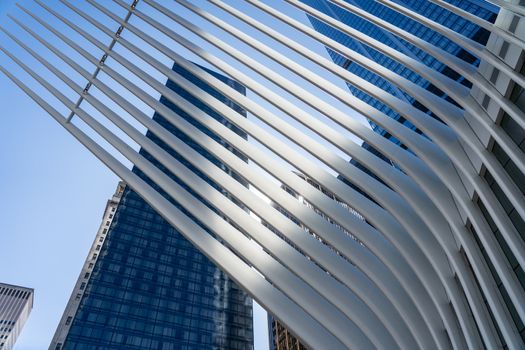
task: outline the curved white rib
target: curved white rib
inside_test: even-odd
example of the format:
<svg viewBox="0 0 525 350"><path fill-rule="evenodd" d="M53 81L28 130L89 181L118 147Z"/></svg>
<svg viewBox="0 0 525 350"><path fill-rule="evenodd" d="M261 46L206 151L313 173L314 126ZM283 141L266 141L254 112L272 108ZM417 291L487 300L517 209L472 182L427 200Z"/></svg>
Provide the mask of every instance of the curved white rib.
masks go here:
<svg viewBox="0 0 525 350"><path fill-rule="evenodd" d="M520 310L522 317L524 312L522 301L523 300L523 291L518 287L516 277L509 271L504 261L503 254L495 240L488 232L489 230L487 224L479 220L479 209L476 209L469 205L470 200L465 194L461 181L457 179L455 188L451 188L453 195L459 190L459 199L463 201L464 209L470 212L470 215L477 218L474 223L481 226L476 227L478 232L487 232L484 238L489 249L496 249L490 253L495 265L498 266L499 272L502 276L506 276L506 285L513 291L522 295L522 296L515 295L514 298L516 305L521 305ZM456 149L448 153L455 162L457 167L467 176L472 177L472 183L476 186L483 186L478 188L481 195L485 195L486 186L483 182L477 181L478 175L469 166L469 162L459 144L460 150ZM510 245L513 249L517 249L516 256L520 259L524 258L523 249L523 242L517 236L516 230L512 225L506 216L502 219L505 223L501 227L505 229L506 235L509 239L519 243ZM386 102L383 96L375 96L383 100L394 109L397 110L408 119L412 121L411 116L423 113L408 105L398 100L397 102ZM272 10L260 3L253 2L252 0L246 0L253 4L276 16L287 23L303 30L309 30L308 34L320 38L317 34L283 15ZM414 120L414 124L435 140L440 138L428 130L428 125ZM487 161L486 165L490 168L490 164L494 164L495 158L478 145L475 149L486 158L492 160L492 162ZM500 308L498 314L502 315L506 312L499 307L500 303L496 299L492 299L493 307ZM466 244L471 247L467 251L473 257L478 253L472 252L474 242L467 242L463 244ZM446 140L440 145L444 150L448 150L451 145L450 140ZM467 127L470 131L470 140L476 143L479 141L468 125ZM478 278L484 278L486 275L487 267L483 267L484 272L480 273ZM459 239L463 239L464 228L458 232ZM493 202L497 205L491 210L498 210L499 202ZM457 115L456 120L466 124ZM406 109L399 109L402 104L406 105ZM483 266L482 262L478 260L477 266ZM501 164L495 164L496 168L501 168ZM364 91L370 92L374 89L370 88ZM446 184L447 175L443 174ZM522 197L518 192L514 192L518 196ZM498 214L501 219L501 209ZM396 98L388 96L392 100ZM417 151L418 147L412 148ZM439 173L439 169L434 170ZM482 281L482 286L486 283ZM503 315L501 320L505 319ZM489 280L487 283L492 284ZM512 180L508 183L512 184ZM490 289L494 287L486 287ZM490 290L487 292L490 294Z"/></svg>
<svg viewBox="0 0 525 350"><path fill-rule="evenodd" d="M346 34L364 41L376 49L393 58L422 75L452 96L480 120L481 124L498 142L508 153L513 155L522 171L525 171L525 155L499 127L493 123L487 115L486 111L480 108L471 97L462 95L463 86L445 77L438 74L415 60L347 26L295 0L286 0L298 7L321 18ZM398 86L411 94L440 116L444 120L469 143L473 150L479 152L479 141L472 131L464 128L464 124L457 124L462 120L461 111L453 105L439 98L404 78L400 77L370 60L332 40L295 21L291 20L284 15L271 10L271 8L253 0L245 0L266 11L272 11L272 15L277 16L286 23L298 29L352 60L354 60L387 80L394 85ZM430 45L426 45L425 50L447 62L465 75L473 69L464 69L465 64L457 59L451 60L450 55ZM498 97L499 93L482 82L481 87L485 87L490 94L502 103L503 108L506 104L505 100ZM522 111L515 107L508 108L512 115L520 115L514 120L524 120ZM407 33L404 38L413 44L417 44L421 39L415 39ZM345 8L357 11L357 9L339 0L333 0ZM374 17L369 15L365 17L369 20ZM476 76L472 80L477 81L480 79ZM483 154L478 155L483 158ZM395 26L389 26L390 29Z"/></svg>
<svg viewBox="0 0 525 350"><path fill-rule="evenodd" d="M443 0L428 0L431 2L441 7L446 9L459 16L466 19L471 22L483 28L488 31L497 35L502 38L506 41L519 47L523 50L525 50L525 41L511 33L505 30L500 28L485 20L462 9L447 2Z"/></svg>
<svg viewBox="0 0 525 350"><path fill-rule="evenodd" d="M520 300L520 298L517 298L517 300ZM496 307L499 307L497 305L496 303Z"/></svg>
<svg viewBox="0 0 525 350"><path fill-rule="evenodd" d="M352 256L353 256L353 255L352 254Z"/></svg>
<svg viewBox="0 0 525 350"><path fill-rule="evenodd" d="M316 277L326 281L316 287L326 290L330 294L334 292L340 294L332 296L333 300L340 300L343 305L337 305L346 309L346 315L355 317L356 305L349 305L348 308L345 307L344 292L338 291L342 289L333 284L336 281L325 279L329 276L319 272L310 268L300 267L300 259L305 257L289 247L279 245L275 236L269 234L265 228L255 228L252 226L247 226L252 228L246 232L259 234L257 240L271 251L277 256L282 256L285 262L291 259L292 263L287 266L293 266L295 260L296 271L300 271L304 279L313 283ZM99 87L106 93L119 100L119 104L126 107L129 111L133 110L133 114L142 114L140 117L141 122L151 131L153 130L160 134L162 138L168 142L177 152L193 162L195 166L200 167L204 172L207 167L205 163L209 161L195 151L179 141L175 141L174 136L167 131L157 131L163 129L157 123L152 121L148 117L112 91L109 91L106 85L99 81L94 81L94 85ZM223 173L213 173L213 180L222 179L216 182L232 193L244 192L243 196L253 196L251 201L245 198L238 198L245 203L252 203L249 208L256 207L255 212L264 216L261 216L277 228L289 233L293 233L304 236L304 232L288 221L282 219L275 224L275 214L265 214L256 209L261 207L259 201L244 187ZM157 150L149 140L133 129L123 120L91 96L87 95L85 100L91 103L98 109L105 114L113 121L122 126L128 134L133 134L133 138L140 140L139 144L146 150L159 159L166 158L165 152ZM370 290L366 291L366 283L361 279L355 279L359 277L339 275L340 279L351 278L346 282L349 288L365 288L359 291L360 298L369 299ZM205 195L207 189L210 185L201 180L193 180L194 176L191 172L183 170L182 173L177 173L185 181L199 181L199 184L195 186L200 195ZM223 201L215 207L219 210L234 212L238 215L245 214L242 210L228 201ZM382 321L388 324L395 321L395 314L389 314L389 318L384 318L389 306L382 302L381 307L377 306L375 312L383 314ZM410 342L410 333L402 333L398 335L397 339L401 348L413 347ZM174 160L169 157L170 161L166 162L171 171L178 169L183 165ZM313 255L319 255L319 244L312 245L312 236L308 244L312 247L317 246L312 252L317 252ZM77 65L77 71L87 78L89 78L89 74ZM242 219L237 216L229 218L238 223L243 220L246 222L246 218ZM56 74L60 74L54 67L48 64L43 63L52 71ZM66 57L61 57L69 63L72 67L76 64ZM293 240L298 243L299 247L304 249L305 245L299 241ZM333 257L326 257L327 261L333 261ZM373 326L381 328L381 324L377 324ZM353 271L345 269L346 274ZM253 225L253 222L248 221L248 225ZM69 78L61 76L64 81ZM81 91L77 85L74 89ZM199 136L195 136L195 140L199 140ZM33 52L33 56L37 56L40 62L37 54ZM268 210L266 207L258 210ZM32 49L25 47L25 49L30 51ZM373 307L374 303L368 300ZM163 106L160 103L156 102L159 106ZM377 334L377 328L373 331ZM67 83L74 85L71 81ZM304 241L305 237L299 239ZM398 327L401 325L393 323ZM97 60L93 56L92 60ZM341 265L338 261L336 264ZM208 193L207 198L210 198Z"/></svg>
<svg viewBox="0 0 525 350"><path fill-rule="evenodd" d="M506 9L513 12L518 15L525 16L525 7L522 5L511 3L510 1L504 0L488 0L488 2L493 3L493 4Z"/></svg>
<svg viewBox="0 0 525 350"><path fill-rule="evenodd" d="M506 74L517 83L521 85L522 87L525 86L525 78L490 51L484 49L482 45L453 31L446 27L422 16L402 6L400 6L390 0L374 0L401 13L413 19L438 32L449 39L472 53L481 59L486 61ZM338 2L340 0L333 0Z"/></svg>
<svg viewBox="0 0 525 350"><path fill-rule="evenodd" d="M98 0L86 0L105 16L96 18L81 9L83 5L60 0L70 10L98 30L96 35L60 12L37 0L38 4L112 60L109 66L42 19L20 5L24 12L105 74L119 89L89 73L89 69L68 57L42 33L32 29L29 23L11 17L27 33L90 83L85 89L69 77L61 66L52 65L44 52L37 51L4 28L0 29L97 112L88 112L48 82L41 74L0 45L0 50L76 116L149 177L220 239L215 239L124 166L103 147L59 114L58 110L0 64L0 70L151 204L170 222L311 348L400 349L499 348L522 349L525 345L516 326L525 320L525 291L509 262L511 253L519 266L525 266L525 243L515 217L525 219L525 200L518 178L525 173L525 155L489 110L482 108L466 88L417 61L296 0L285 1L358 40L368 40L372 47L405 65L450 95L464 108L465 112L417 85L306 26L261 1L246 0L253 8L271 15L296 32L309 37L351 59L394 84L437 114L444 124L333 63L266 24L220 0L210 0L208 7L219 10L217 15L204 11L187 0L175 1L227 35L214 35L155 0L143 0L131 9L121 0L113 0L137 18L124 28L152 49L168 58L273 129L272 133L236 112L171 69L125 35L116 35L104 22L109 18L121 25L124 21ZM401 29L344 1L329 0L341 8L354 13L431 54L472 81L521 127L525 126L524 112L511 100L505 97L475 68ZM288 57L280 44L391 107L420 129L426 136L409 129ZM161 34L229 75L265 101L315 133L316 137L307 135L255 100L242 94L182 57L156 36ZM478 44L389 0L376 0L444 35L524 86L525 78ZM116 40L118 44L259 142L263 151L165 86L125 54L104 45L100 32ZM272 207L144 113L124 97L124 90L144 103L272 201ZM406 145L413 154L366 128L278 70L282 68L364 115ZM224 190L222 194L193 173L88 90L91 85ZM298 106L296 100L311 107L378 150L398 166L398 170L357 145L333 126L328 126ZM523 50L524 39L494 27L441 0L430 1L468 19ZM155 90L229 145L225 148L148 93ZM129 139L141 147L206 201L206 206L128 145ZM367 220L361 219L287 169L275 165L276 156L356 210ZM479 133L489 134L516 165L512 174L488 148ZM310 204L308 208L231 152L232 147ZM381 182L358 169L316 140L320 137L377 175ZM222 10L279 43L276 47L239 29ZM232 37L248 45L267 58L258 60L227 41ZM197 43L201 40L242 64L235 67ZM486 168L502 189L497 194L481 176ZM120 66L147 86L147 90L112 67ZM521 6L493 0L516 14L525 13ZM240 203L273 228L267 228L230 200ZM360 190L347 186L319 164L345 177ZM176 22L200 39L194 42L178 32ZM107 120L130 138L124 140L105 126ZM282 97L264 83L279 87L288 94ZM262 80L252 79L243 69L255 70ZM287 211L301 227L280 214ZM498 228L503 247L491 229ZM484 203L485 212L476 204L478 198ZM267 65L265 59L277 63L279 67ZM315 162L300 153L307 152ZM472 116L467 123L464 112Z"/></svg>
<svg viewBox="0 0 525 350"><path fill-rule="evenodd" d="M353 256L353 255L352 254L352 256Z"/></svg>
<svg viewBox="0 0 525 350"><path fill-rule="evenodd" d="M80 142L129 185L137 191L164 217L175 227L185 233L186 237L204 252L215 252L206 255L225 270L237 281L242 281L242 285L253 295L259 295L261 304L269 309L282 310L284 315L279 315L284 324L298 324L309 329L309 334L305 334L302 340L314 347L322 348L328 344L336 349L344 349L343 344L335 339L329 332L317 323L305 312L260 276L252 272L254 271L238 257L217 241L213 239L201 228L176 208L167 200L100 146L74 125L66 122L59 112L41 98L33 91L3 67L0 66L0 71L6 75Z"/></svg>
<svg viewBox="0 0 525 350"><path fill-rule="evenodd" d="M228 48L228 49L224 51L228 52L231 52L232 50L232 48ZM229 71L232 76L237 77L239 77L233 73L230 72L232 71ZM283 102L280 102L279 105L282 106L283 104ZM241 79L240 81L244 83L246 83ZM223 68L223 70L226 68L221 67L222 70ZM301 113L301 115L304 115L304 113ZM319 130L319 128L316 129ZM246 85L249 86L251 85ZM356 177L351 177L354 178ZM140 14L139 15L140 17ZM333 140L333 137L332 138Z"/></svg>
<svg viewBox="0 0 525 350"><path fill-rule="evenodd" d="M500 92L483 77L470 65L440 48L429 44L425 41L406 31L399 28L364 11L359 8L341 0L330 0L335 4L377 25L398 36L440 60L441 62L445 62L456 71L472 82L475 81L480 89L498 102L498 103L516 122L523 126L525 125L525 113L518 108L504 97ZM446 92L456 91L460 94L450 94L460 105L465 106L471 109L475 107L476 101L463 95L465 88L458 83L449 79L443 84L438 84L442 81L446 80L434 71L430 70L430 79L427 72L427 79L431 81L441 88L447 89L451 84L455 88ZM447 28L425 20L422 24L427 25L433 29L442 29L443 35L450 34L451 31ZM416 16L411 12L403 11L404 14L416 20L422 20L421 16ZM451 35L446 35L451 41L455 41L455 36ZM391 1L385 0L385 5L390 5ZM399 7L388 6L395 10ZM520 76L517 73L512 70L513 74ZM400 53L397 57L403 57ZM480 54L478 50L475 54ZM460 46L462 44L455 42Z"/></svg>
<svg viewBox="0 0 525 350"><path fill-rule="evenodd" d="M500 206L496 206L490 205L489 211L491 212L493 219L498 220L498 225L502 230L509 245L513 250L516 257L521 260L522 265L525 263L525 246L517 231L511 223L509 219ZM496 163L494 158L487 152L483 152L483 157L489 158L486 163L490 170L494 173L503 176L504 178L497 178L504 184L510 184L507 186L503 185L505 193L513 203L516 209L523 215L525 215L525 199L518 189L514 186L512 181L508 181L508 176L505 178L505 173L501 171L501 165ZM478 192L485 202L490 204L497 203L489 188L483 184L476 181L477 174L471 174L468 168L466 173L473 177L473 183L481 185L477 187ZM345 8L356 11L356 7L352 7L348 3L343 3L339 0L332 0ZM512 286L510 290L518 291L517 281L507 281L507 285ZM382 46L384 52L390 55L393 50L385 49L385 45L379 43L373 47L380 49ZM520 305L524 297L523 293L519 296L515 296L515 301ZM310 9L310 13L314 12L316 16L320 16L327 21L327 16L323 15L318 11L314 11ZM303 9L307 9L307 5L299 5L296 0L286 0L292 2L297 6ZM525 310L522 305L519 310L522 320L525 315ZM476 103L473 107L478 107L477 111L487 114ZM340 25L337 27L343 30L348 26ZM503 255L499 252L497 252L492 255L497 256ZM436 79L428 79L437 84ZM471 139L478 141L474 135ZM485 231L485 229L478 228L479 231ZM351 34L347 29L344 33ZM520 158L523 158L523 153L521 154ZM463 161L458 164L465 164ZM472 214L479 216L479 213ZM427 49L432 46L427 45ZM423 75L423 71L418 72ZM409 68L414 66L407 65ZM394 105L390 106L395 109ZM333 23L332 19L329 23ZM381 76L386 77L379 73ZM524 113L520 111L522 115ZM394 80L389 81L394 82Z"/></svg>

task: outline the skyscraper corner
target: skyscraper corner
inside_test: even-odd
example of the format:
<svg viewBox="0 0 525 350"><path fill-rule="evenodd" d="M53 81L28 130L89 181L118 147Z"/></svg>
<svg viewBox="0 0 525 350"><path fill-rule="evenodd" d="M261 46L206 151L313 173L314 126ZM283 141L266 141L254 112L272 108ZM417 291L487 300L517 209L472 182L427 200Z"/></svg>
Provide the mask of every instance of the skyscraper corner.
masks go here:
<svg viewBox="0 0 525 350"><path fill-rule="evenodd" d="M17 339L23 327L26 322L33 307L34 295L34 289L2 283L0 283L0 350L10 350L14 348Z"/></svg>

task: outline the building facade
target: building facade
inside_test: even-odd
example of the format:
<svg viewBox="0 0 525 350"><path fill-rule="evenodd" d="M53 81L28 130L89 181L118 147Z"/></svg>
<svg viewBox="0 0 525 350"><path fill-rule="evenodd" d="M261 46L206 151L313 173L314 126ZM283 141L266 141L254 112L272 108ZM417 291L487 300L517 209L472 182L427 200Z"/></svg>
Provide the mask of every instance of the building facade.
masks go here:
<svg viewBox="0 0 525 350"><path fill-rule="evenodd" d="M12 350L17 339L33 307L34 290L29 288L0 283L0 350Z"/></svg>
<svg viewBox="0 0 525 350"><path fill-rule="evenodd" d="M367 35L417 60L466 86L471 87L472 83L426 52L361 17L327 1L321 0L300 0L353 28L356 28ZM349 0L348 2L379 18L391 23L463 60L471 65L479 66L480 60L458 45L432 29L377 2L365 0ZM368 58L376 62L444 99L451 100L445 93L437 88L424 78L407 67L388 56L341 32L313 16L308 17L314 29ZM400 0L401 4L421 15L447 27L483 45L487 43L489 32L475 24L428 1L410 0ZM427 113L433 115L431 111L409 94L390 83L384 78L329 48L327 48L329 55L335 63L402 100L410 103ZM483 0L453 0L452 4L490 22L495 22L499 8ZM417 131L416 127L393 109L355 86L347 84L353 95L408 127ZM397 144L402 143L369 119L372 129Z"/></svg>
<svg viewBox="0 0 525 350"><path fill-rule="evenodd" d="M72 325L73 319L77 312L86 290L86 286L94 269L95 265L99 259L101 250L107 236L110 227L123 194L126 187L125 182L120 182L116 190L111 199L107 202L102 219L101 223L78 278L60 321L50 346L50 349L61 349Z"/></svg>
<svg viewBox="0 0 525 350"><path fill-rule="evenodd" d="M268 313L268 329L270 350L309 350L288 328L277 319ZM299 181L303 181L318 190L320 194L329 198L334 201L350 214L354 216L361 221L365 221L364 217L354 209L342 201L332 192L316 181L303 174L298 172L294 172ZM287 186L283 184L281 188L296 199L303 205L313 210L318 215L342 231L346 235L357 241L356 237L352 235L349 231L340 226L329 217L306 200L300 195ZM296 219L292 215L274 202L272 205L290 220L317 239L319 241L333 249L331 245L323 240L319 235L312 231L306 226ZM275 230L267 222L262 223L278 235L289 244L293 245L293 242L287 239L283 233Z"/></svg>
<svg viewBox="0 0 525 350"><path fill-rule="evenodd" d="M252 300L218 268L158 214L133 190L121 183L112 199L108 203L101 225L52 342L50 349L156 349L185 350L196 349L253 349ZM153 119L220 167L221 163L203 150L187 136L172 125L159 114L155 114ZM245 115L244 111L176 64L174 70L240 113ZM185 99L215 118L222 121L218 115L209 109L172 81L168 81L167 86ZM161 96L161 102L194 125L199 124L166 98ZM185 164L190 164L148 130L147 136ZM209 72L244 94L244 88L234 81L208 70ZM159 163L142 149L140 153L160 167ZM147 181L151 181L136 167L132 170ZM242 132L229 126L240 135L246 137ZM175 175L168 173L172 178L179 181ZM197 176L202 175L193 168ZM228 168L223 166L223 170L229 172Z"/></svg>

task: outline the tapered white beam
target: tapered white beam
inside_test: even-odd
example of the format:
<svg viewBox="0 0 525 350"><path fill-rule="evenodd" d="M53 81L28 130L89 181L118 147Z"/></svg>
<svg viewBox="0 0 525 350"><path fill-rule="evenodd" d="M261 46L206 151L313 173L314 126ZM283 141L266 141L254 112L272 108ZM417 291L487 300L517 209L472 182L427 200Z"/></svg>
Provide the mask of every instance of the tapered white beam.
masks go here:
<svg viewBox="0 0 525 350"><path fill-rule="evenodd" d="M351 318L355 318L358 323L366 320L373 314L358 311L364 308L357 302L352 302L345 297L346 293L338 284L325 273L313 267L312 263L305 263L300 260L306 260L305 256L285 244L267 229L253 222L243 210L222 196L204 181L197 178L180 163L157 146L95 98L90 95L85 95L85 100L91 104L117 125L146 151L165 164L167 168L192 187L201 195L238 225L244 228L245 232L253 237L264 247L276 256L281 257L283 262L290 268L299 273L300 277L315 286L321 294L327 295L331 300L337 300L337 306ZM168 138L173 149L190 161L204 172L214 165L164 129L162 133L164 141ZM213 180L234 195L242 202L255 203L260 202L244 187L222 172L211 173ZM139 113L141 122L151 131L162 129L159 125L111 90L110 94L129 110L133 110L135 116ZM79 94L83 93L82 89L31 49L19 42L29 52L51 71L65 82ZM383 325L368 319L373 333L368 336L374 338L374 334L387 338L382 340L375 339L384 346L390 342L386 329L380 331ZM406 342L410 337L410 332L397 336L400 348L416 346ZM351 288L360 287L366 282L356 276L348 284ZM285 232L293 231L302 233L302 236L308 237L305 232L289 222ZM101 88L104 93L108 94L109 88L102 83L94 80L94 85ZM389 314L390 318L383 317L383 322L389 323L395 320L395 314ZM320 248L324 248L328 252L327 247L316 244L317 247L313 256L317 256ZM275 225L271 217L276 217L274 212L272 216L266 215L273 226L280 229L279 225ZM77 71L87 78L89 74L82 68ZM360 297L367 299L365 290L360 290ZM198 130L195 139L206 137ZM78 69L78 65L65 57L70 64ZM184 192L179 186L175 193ZM387 310L376 308L381 314ZM251 202L245 198L252 195ZM244 192L242 196L236 194L240 192ZM317 285L314 281L323 281ZM201 208L199 212L207 212ZM382 307L389 307L383 303ZM314 239L310 236L310 242ZM350 272L346 267L346 273Z"/></svg>
<svg viewBox="0 0 525 350"><path fill-rule="evenodd" d="M122 178L128 185L136 191L166 219L171 224L182 233L206 255L253 295L260 295L260 299L256 298L261 305L269 310L274 309L276 315L282 313L278 318L291 329L305 327L309 328L309 334L300 337L308 346L322 348L330 342L334 349L343 349L344 346L300 308L295 305L283 294L276 289L260 275L254 273L251 267L247 265L227 248L213 238L192 220L182 213L167 200L100 146L74 125L66 122L65 118L55 109L8 71L0 65L0 71L7 76L70 133L118 176Z"/></svg>
<svg viewBox="0 0 525 350"><path fill-rule="evenodd" d="M465 19L492 33L493 33L502 38L509 43L510 43L519 47L523 50L525 50L525 41L511 33L499 27L494 25L488 21L470 13L454 5L443 0L428 0L431 2Z"/></svg>
<svg viewBox="0 0 525 350"><path fill-rule="evenodd" d="M525 126L525 113L512 103L504 96L490 83L476 71L475 67L469 64L439 47L432 45L412 34L375 16L359 8L341 0L330 0L335 4L346 10L351 12L401 38L405 40L440 60L459 73L471 82L476 82L477 87L493 99L521 126ZM476 103L473 98L456 94L450 92L449 86L454 84L456 91L458 85L464 88L462 85L450 79L443 85L439 81L446 81L445 77L439 72L431 70L427 74L427 79L445 91L461 105L471 110ZM452 41L461 46L461 42L455 39L458 34L443 26L429 20L411 11L403 11L402 13L438 31ZM399 7L392 5L390 0L377 0L395 10ZM481 45L476 44L477 51L473 54L478 55L484 54L483 48L477 47ZM404 55L400 53L392 58L399 60ZM520 75L510 68L514 74L518 76Z"/></svg>
<svg viewBox="0 0 525 350"><path fill-rule="evenodd" d="M87 0L107 17L96 17L66 0L60 1L98 30L97 34L38 0L40 5L79 35L75 41L21 6L28 15L106 75L112 84L90 75L89 70L48 41L45 34L32 29L28 23L12 18L26 33L49 50L115 104L224 190L221 194L134 127L99 97L88 93L42 53L0 26L1 30L97 111L92 113L67 98L22 59L0 47L1 51L111 146L141 170L220 239L216 240L120 163L103 148L57 112L55 106L45 101L15 76L0 66L4 73L152 205L162 215L311 348L421 348L430 349L502 347L501 339L511 350L524 348L515 321L525 320L525 293L504 254L511 252L520 266L525 265L525 242L493 192L468 157L473 153L497 182L520 218L525 218L525 196L498 160L478 138L473 126L491 135L524 174L525 156L511 138L474 99L466 88L399 52L296 0L286 1L407 66L454 98L473 118L467 122L462 110L260 1L245 0L300 34L304 34L349 58L407 92L442 118L442 123L310 50L277 28L269 26L221 0L210 0L211 8L224 10L258 31L392 108L425 133L425 137L415 133L287 56L280 49L235 27L226 17L212 15L186 0L176 0L200 18L192 22L155 0L141 1L166 16L148 16L141 6L131 9L122 0L113 0L139 20L125 25L134 38L118 36L115 42L259 142L265 152L171 90L119 50L102 43L116 35L105 23L108 17L121 26L127 19L116 16L101 1ZM431 54L470 80L479 79L479 89L523 128L523 111L504 97L471 66L395 26L342 0L330 1ZM178 54L158 37L168 38L219 69L377 175L381 182L354 167L323 144ZM402 142L414 155L379 136L299 84L228 42L233 36L314 87L358 111ZM301 224L300 228L147 115L124 96L133 95L255 188ZM510 75L520 85L525 79L521 74L509 70L481 46L389 0L377 1L437 31ZM246 119L160 61L149 49L165 56L259 120ZM381 152L400 168L393 168L348 139L341 130L324 124L292 101L301 101ZM180 25L260 76L258 81L176 31ZM145 91L157 92L229 145L227 149ZM366 223L291 171L275 165L278 157L364 216ZM228 150L231 146L310 204L315 210L302 204ZM189 193L132 148L129 141L137 144L192 189ZM521 47L523 39L468 16L477 24ZM81 42L90 42L112 60L109 66L82 47ZM197 24L202 18L229 35L214 36ZM276 234L254 219L230 200L241 203L280 234ZM365 196L336 179L321 163L351 181ZM293 99L288 99L267 88L263 81L279 86ZM430 0L459 15L464 11L440 0ZM488 219L496 226L508 249L494 237ZM130 138L125 140L105 127L107 121ZM505 8L519 14L523 7L501 2ZM507 296L504 301L495 279L501 282ZM483 213L474 201L479 197L487 209ZM193 199L192 192L206 199L206 205ZM132 82L128 74L139 79L146 89ZM300 152L306 152L320 162L311 161ZM151 26L148 35L142 27L145 21ZM265 123L274 130L269 132L259 124ZM475 228L477 242L467 226ZM125 76L116 67L127 70ZM134 43L137 36L143 45Z"/></svg>

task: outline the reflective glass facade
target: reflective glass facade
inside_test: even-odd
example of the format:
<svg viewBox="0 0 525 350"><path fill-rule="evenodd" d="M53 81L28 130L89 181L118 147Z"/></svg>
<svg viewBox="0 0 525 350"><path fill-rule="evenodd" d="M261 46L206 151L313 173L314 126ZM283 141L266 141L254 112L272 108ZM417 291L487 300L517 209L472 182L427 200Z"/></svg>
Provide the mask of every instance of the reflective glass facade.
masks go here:
<svg viewBox="0 0 525 350"><path fill-rule="evenodd" d="M301 0L301 1L350 26L358 29L369 36L435 69L467 86L472 85L461 76L433 57L418 48L373 24L325 0ZM366 0L346 0L350 4L358 6L370 13L393 24L430 43L474 65L479 65L479 60L449 40L433 30L374 1ZM309 20L314 28L321 33L374 61L443 98L448 99L448 96L419 75L401 64L372 48L367 46L319 20L309 16ZM427 1L415 0L398 0L397 2L426 17L478 42L485 44L488 38L488 32L482 28L446 10ZM430 114L428 110L413 98L384 79L352 61L328 48L328 52L335 63L397 97L414 105L418 108ZM449 0L448 2L480 17L493 22L497 15L497 8L482 0ZM355 96L410 128L416 131L416 127L389 107L362 91L353 86L348 84L350 90ZM374 130L397 144L401 144L398 140L370 120L371 125Z"/></svg>
<svg viewBox="0 0 525 350"><path fill-rule="evenodd" d="M218 268L160 216L131 189L126 188L116 210L98 259L85 287L85 291L62 348L70 350L91 349L153 349L157 350L238 349L253 349L252 300ZM155 114L154 119L213 162L223 170L240 179L210 154L199 147L187 136L167 122L162 116ZM227 125L242 136L246 136L173 82L168 80L167 86L196 106ZM245 114L243 110L176 64L174 70L240 113ZM204 131L218 142L223 142L162 96L161 102L167 105L181 116ZM199 176L206 178L174 151L148 131L147 136L185 164ZM210 71L209 72L244 94L244 87L229 79ZM153 184L138 168L132 170L151 184ZM150 155L141 149L142 154L160 167ZM172 178L182 184L173 174L169 173ZM207 179L218 190L222 189Z"/></svg>

